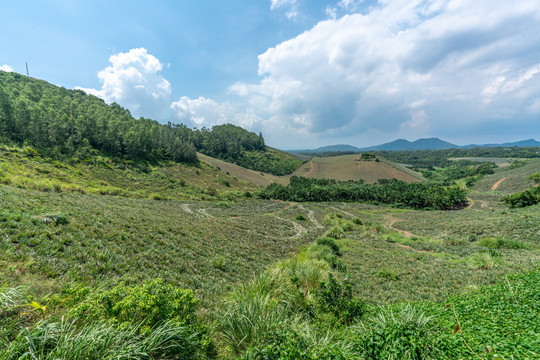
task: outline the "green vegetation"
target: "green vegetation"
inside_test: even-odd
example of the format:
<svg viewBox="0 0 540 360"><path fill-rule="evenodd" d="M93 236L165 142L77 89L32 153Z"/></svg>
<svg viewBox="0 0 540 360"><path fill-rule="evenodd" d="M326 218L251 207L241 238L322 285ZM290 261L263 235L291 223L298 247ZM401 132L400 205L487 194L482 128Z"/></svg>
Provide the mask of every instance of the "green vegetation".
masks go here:
<svg viewBox="0 0 540 360"><path fill-rule="evenodd" d="M451 158L462 158L466 157L481 158L536 158L540 157L540 147L497 147L491 148L477 147L479 148L463 149L420 150L386 151L381 151L377 153L395 162L420 168L441 167L445 167L451 165Z"/></svg>
<svg viewBox="0 0 540 360"><path fill-rule="evenodd" d="M538 159L529 159L504 169L469 161L438 163L444 167L429 170L430 182L408 184L397 180L383 180L375 184L292 177L290 186L274 184L264 189L231 176L225 162L186 162L167 150L167 140L156 148L135 151L126 141L149 127L166 137L205 151L217 157L274 173L285 173L296 164L284 153L265 147L262 137L229 124L202 131L132 119L127 111L78 92L72 92L14 74L0 76L1 140L10 144L0 149L0 359L397 359L538 359L540 271L540 205L508 207L500 200L510 198L523 205L529 199L524 190L537 197ZM126 126L115 149L89 141L101 138L101 125L82 131L88 119ZM324 161L376 167L389 166L386 160L361 162L350 156ZM55 114L74 126L58 138L51 136L60 122ZM504 150L522 158L533 156L527 149ZM416 164L434 163L437 156L430 153ZM281 178L258 174L266 184ZM499 156L500 149L484 151L486 155ZM96 108L93 116L81 104ZM38 121L37 113L51 115ZM24 106L28 106L30 116L24 117ZM483 156L476 149L468 155Z"/></svg>
<svg viewBox="0 0 540 360"><path fill-rule="evenodd" d="M537 186L530 189L514 194L503 197L503 201L507 204L512 208L520 207L524 207L534 205L540 203L540 187Z"/></svg>
<svg viewBox="0 0 540 360"><path fill-rule="evenodd" d="M263 198L291 201L316 201L320 202L337 201L355 201L391 205L397 207L406 207L420 209L449 209L461 206L465 203L465 191L459 187L453 186L449 187L431 183L407 183L393 179L389 180L380 179L378 184L365 184L361 181L353 182L339 182L327 179L310 179L293 176L288 186L277 184L272 184L258 194Z"/></svg>
<svg viewBox="0 0 540 360"><path fill-rule="evenodd" d="M131 116L130 112L117 104L107 105L103 100L79 90L69 90L14 73L0 72L0 141L11 145L24 146L29 145L42 154L62 160L69 159L73 161L89 161L100 154L114 158L153 162L167 160L186 163L197 163L196 150L215 157L252 169L279 175L289 174L303 162L290 156L266 147L261 133L257 135L232 124L215 126L211 129L192 130L181 124L161 124L156 121L144 118L136 119Z"/></svg>

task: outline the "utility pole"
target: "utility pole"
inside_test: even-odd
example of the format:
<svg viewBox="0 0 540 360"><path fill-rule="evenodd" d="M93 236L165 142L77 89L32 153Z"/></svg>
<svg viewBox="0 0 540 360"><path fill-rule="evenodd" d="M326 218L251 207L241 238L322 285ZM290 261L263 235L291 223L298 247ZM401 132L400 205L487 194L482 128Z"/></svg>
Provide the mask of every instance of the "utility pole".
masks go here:
<svg viewBox="0 0 540 360"><path fill-rule="evenodd" d="M29 77L28 63L26 61L26 68L27 76Z"/></svg>

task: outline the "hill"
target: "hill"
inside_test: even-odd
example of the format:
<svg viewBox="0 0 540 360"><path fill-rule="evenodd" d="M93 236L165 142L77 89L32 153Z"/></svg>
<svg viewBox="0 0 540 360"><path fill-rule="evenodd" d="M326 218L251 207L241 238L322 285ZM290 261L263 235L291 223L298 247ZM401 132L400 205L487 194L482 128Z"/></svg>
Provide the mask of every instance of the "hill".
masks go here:
<svg viewBox="0 0 540 360"><path fill-rule="evenodd" d="M390 162L378 161L359 161L359 155L343 155L332 157L316 157L304 164L295 171L293 175L310 178L320 179L327 178L343 181L362 179L368 183L373 183L380 179L389 179L394 178L408 182L418 182L422 181L421 175L417 174L398 165Z"/></svg>
<svg viewBox="0 0 540 360"><path fill-rule="evenodd" d="M218 125L210 129L192 130L181 124L161 124L154 120L142 118L138 119L133 118L128 110L114 103L108 106L103 100L79 90L68 90L42 81L17 74L0 72L0 142L17 146L30 145L41 153L59 160L70 159L84 160L96 155L101 155L136 161L158 162L164 160L186 163L197 161L196 151L255 170L281 175L290 173L303 162L287 154L268 150L261 134L257 135L233 124Z"/></svg>
<svg viewBox="0 0 540 360"><path fill-rule="evenodd" d="M432 149L430 150L442 149L457 148L460 146L435 138L426 138L424 139L419 139L412 142L404 139L400 139L387 143L375 146L364 148L360 150L365 151L376 151L385 150L389 151L402 150L421 150Z"/></svg>
<svg viewBox="0 0 540 360"><path fill-rule="evenodd" d="M359 148L354 146L342 144L338 145L333 145L325 146L314 149L289 150L288 151L288 152L295 153L302 153L317 154L321 153L340 152L359 152L360 150Z"/></svg>
<svg viewBox="0 0 540 360"><path fill-rule="evenodd" d="M508 166L497 169L494 174L487 175L474 186L474 190L482 192L487 192L496 191L503 194L510 194L525 190L529 188L533 185L533 181L526 179L530 175L540 172L540 159L529 159L517 162L518 166L513 168L513 165Z"/></svg>

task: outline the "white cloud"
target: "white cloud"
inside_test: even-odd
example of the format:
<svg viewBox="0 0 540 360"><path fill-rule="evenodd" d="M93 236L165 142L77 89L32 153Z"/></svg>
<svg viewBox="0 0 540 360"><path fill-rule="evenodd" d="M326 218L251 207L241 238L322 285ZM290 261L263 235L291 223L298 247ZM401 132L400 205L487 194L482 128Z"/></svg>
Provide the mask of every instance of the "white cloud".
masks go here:
<svg viewBox="0 0 540 360"><path fill-rule="evenodd" d="M169 106L171 91L171 84L159 74L163 67L157 58L147 52L146 48L136 48L124 53L115 54L110 57L111 66L107 67L98 73L98 77L103 84L101 90L80 88L85 91L101 98L110 103L116 102L127 108L136 116L143 116L162 120Z"/></svg>
<svg viewBox="0 0 540 360"><path fill-rule="evenodd" d="M12 72L15 70L12 67L6 64L5 64L1 66L0 67L0 71L8 72Z"/></svg>
<svg viewBox="0 0 540 360"><path fill-rule="evenodd" d="M351 14L335 20L330 7L329 19L320 22L311 29L268 50L259 56L260 82L249 84L238 83L230 87L230 92L243 98L260 116L274 122L272 127L291 135L301 133L320 138L366 132L398 133L406 128L430 131L438 136L457 136L460 132L488 130L495 118L499 125L511 124L515 117L524 117L537 106L534 99L540 98L538 54L540 47L537 35L540 31L540 2L533 0L516 2L479 0L472 1L412 0L384 0L364 14ZM360 2L354 1L340 1L339 6L349 8ZM523 122L538 127L538 120L524 118Z"/></svg>
<svg viewBox="0 0 540 360"><path fill-rule="evenodd" d="M285 8L287 9L285 14L287 18L294 20L299 14L298 9L298 4L297 0L271 0L271 5L270 9L275 10L281 8Z"/></svg>
<svg viewBox="0 0 540 360"><path fill-rule="evenodd" d="M213 126L228 123L233 123L249 129L256 125L261 123L262 119L257 115L253 109L249 109L241 111L230 103L226 102L219 103L211 99L202 97L195 99L191 99L183 95L178 101L172 103L171 108L173 112L173 118L179 122L193 127L200 128L205 127L210 128Z"/></svg>

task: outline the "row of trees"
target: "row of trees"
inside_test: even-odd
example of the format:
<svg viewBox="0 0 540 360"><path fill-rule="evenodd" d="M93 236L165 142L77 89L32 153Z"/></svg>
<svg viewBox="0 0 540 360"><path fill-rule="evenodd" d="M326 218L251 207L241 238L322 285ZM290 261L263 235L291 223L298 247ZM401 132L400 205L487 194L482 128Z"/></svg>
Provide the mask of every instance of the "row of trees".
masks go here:
<svg viewBox="0 0 540 360"><path fill-rule="evenodd" d="M377 184L366 184L362 181L339 182L331 179L311 179L293 176L288 187L275 183L270 185L259 194L262 198L301 202L306 201L315 202L354 201L419 209L450 209L463 206L466 202L466 190L462 189L457 186L444 186L440 184L428 183L408 183L394 179L380 179Z"/></svg>

